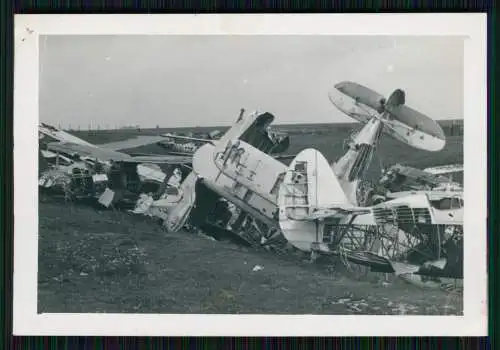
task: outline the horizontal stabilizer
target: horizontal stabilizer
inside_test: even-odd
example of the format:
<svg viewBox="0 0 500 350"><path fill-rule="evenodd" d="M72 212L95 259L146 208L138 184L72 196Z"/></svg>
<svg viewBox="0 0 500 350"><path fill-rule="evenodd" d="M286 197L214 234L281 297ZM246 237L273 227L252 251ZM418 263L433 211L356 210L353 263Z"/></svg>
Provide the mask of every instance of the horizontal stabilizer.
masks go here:
<svg viewBox="0 0 500 350"><path fill-rule="evenodd" d="M446 139L444 132L440 125L434 120L427 116L405 105L398 105L394 106L387 106L387 110L395 119L403 124L408 126L413 129L417 130L426 134L442 140Z"/></svg>
<svg viewBox="0 0 500 350"><path fill-rule="evenodd" d="M348 81L344 81L335 85L335 88L347 96L355 100L356 102L361 103L375 110L379 110L381 106L385 101L385 97L382 95L360 84Z"/></svg>
<svg viewBox="0 0 500 350"><path fill-rule="evenodd" d="M388 99L367 87L350 81L344 81L335 85L333 90L329 92L329 97L333 104L341 111L356 120L362 123L368 123L369 119L376 118L382 120L384 124L384 133L412 147L428 151L438 151L442 150L446 142L446 138L444 132L439 124L434 120L424 114L413 109L405 105L406 99L406 93L401 89L397 89L392 93ZM350 98L351 102L345 101L344 97Z"/></svg>

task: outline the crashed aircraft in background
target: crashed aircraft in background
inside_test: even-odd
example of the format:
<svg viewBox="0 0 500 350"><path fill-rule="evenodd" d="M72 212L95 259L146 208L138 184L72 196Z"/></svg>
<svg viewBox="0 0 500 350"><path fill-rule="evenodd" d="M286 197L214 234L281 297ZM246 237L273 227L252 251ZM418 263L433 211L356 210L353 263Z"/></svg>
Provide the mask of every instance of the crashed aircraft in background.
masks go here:
<svg viewBox="0 0 500 350"><path fill-rule="evenodd" d="M195 133L197 134L189 133L187 135L171 133L167 133L162 135L166 139L155 143L159 146L165 149L169 154L182 155L192 155L200 146L207 142L211 140L216 140L220 138L223 133L218 130L213 130L215 131L204 133Z"/></svg>
<svg viewBox="0 0 500 350"><path fill-rule="evenodd" d="M165 138L161 136L142 136L123 141L97 145L92 144L81 139L66 132L55 128L43 123L39 127L39 132L58 141L46 143L47 150L57 153L69 155L72 157L96 159L101 162L105 162L110 161L118 163L131 164L141 164L145 163L156 164L190 164L190 158L183 156L161 155L133 156L119 151L156 143Z"/></svg>
<svg viewBox="0 0 500 350"><path fill-rule="evenodd" d="M178 165L183 166L183 170L188 169L192 159L192 154L166 156L160 155L134 156L120 152L117 150L129 149L165 140L167 136L142 136L127 140L98 145L92 144L63 131L43 123L40 127L40 134L48 136L60 142L46 143L47 150L43 150L43 156L64 159L74 167L77 162L81 167L91 171L99 167L105 166L104 174L94 174L93 177L106 178L108 187L100 194L99 202L107 207L114 201L121 199L124 195L116 196L118 191L132 190L134 201L140 192L149 193L147 200L142 196L143 201L136 206L135 212L147 213L149 207L154 208L156 213L163 211L169 211L176 207L175 212L182 212L187 201L186 211L192 204L190 193L194 191L194 183L196 179L196 174L174 173L168 180L165 174L159 169L154 166L160 164ZM289 137L276 137L269 129L270 122L263 119L258 119L263 122L249 123L243 126L239 124L237 126L245 139L249 140L265 151L284 151L289 145ZM57 182L44 180L55 174L55 170L45 174L44 179L40 183L42 187L52 187ZM152 191L145 190L137 185L147 183L164 184L157 191L151 186ZM209 139L194 139L199 142L206 143L216 142L217 133L212 133ZM63 174L71 183L71 177L66 168L59 165L58 170L59 174ZM182 227L174 223L180 220L175 214L169 216L175 227ZM174 178L180 183L175 189L171 183ZM192 140L191 136L174 136ZM152 196L152 192L157 192L156 201ZM242 109L238 120L242 119L244 111ZM162 196L163 192L168 192L170 196Z"/></svg>
<svg viewBox="0 0 500 350"><path fill-rule="evenodd" d="M171 154L188 155L192 156L196 150L206 143L213 144L213 141L219 140L225 134L219 132L214 135L209 134L210 137L204 138L200 138L170 134L163 134L164 137L168 138L168 140L158 142L157 144L170 151ZM264 128L260 128L259 131L260 138L259 140L260 144L255 144L256 147L271 155L276 159L290 159L294 157L293 155L283 155L282 153L289 149L290 143L290 139L289 135L271 130L270 125L268 125ZM243 117L245 110L241 108L238 120ZM180 141L189 141L181 144Z"/></svg>
<svg viewBox="0 0 500 350"><path fill-rule="evenodd" d="M396 164L384 171L379 181L379 185L391 193L407 191L428 190L433 190L445 187L453 188L461 191L460 178L460 173L463 173L463 166L450 165L430 168L422 170L400 164Z"/></svg>
<svg viewBox="0 0 500 350"><path fill-rule="evenodd" d="M85 174L87 184L91 182L91 178L97 182L103 183L108 187L104 197L100 198L100 203L107 207L113 203L125 199L130 196L134 202L141 191L143 184L153 184L149 188L158 188L166 179L166 174L153 165L185 166L191 164L191 158L186 156L158 155L134 156L118 151L124 149L128 149L157 142L164 137L152 136L143 136L124 141L99 145L92 144L66 132L44 123L39 126L39 134L44 136L41 140L46 149L40 151L43 157L55 158L55 163L50 172L45 173L39 184L42 188L49 189L55 187L67 192L72 189L68 184L74 184L73 189L70 193L78 192L78 198L85 194L90 197L96 195L95 191L90 191L91 186L81 187L80 174ZM68 165L59 165L59 159L72 163ZM53 142L43 142L46 137L57 140ZM59 181L51 181L50 178L57 178Z"/></svg>

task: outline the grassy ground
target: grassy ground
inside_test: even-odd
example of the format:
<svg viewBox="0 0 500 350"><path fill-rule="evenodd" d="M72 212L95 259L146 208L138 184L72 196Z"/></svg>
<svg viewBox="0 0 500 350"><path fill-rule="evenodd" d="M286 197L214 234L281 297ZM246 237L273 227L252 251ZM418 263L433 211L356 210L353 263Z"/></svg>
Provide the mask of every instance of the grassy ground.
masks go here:
<svg viewBox="0 0 500 350"><path fill-rule="evenodd" d="M215 242L207 238L189 233L164 233L153 220L120 212L100 211L89 207L59 203L42 198L39 207L39 283L38 312L81 312L86 313L105 312L150 313L254 313L301 314L462 314L462 297L439 290L423 290L398 280L387 285L374 281L373 275L359 279L340 268L333 270L329 266L304 262L297 257L278 256L269 252L248 250L229 243ZM439 153L420 152L385 137L378 152L386 165L400 162L419 167L461 162L463 153L461 137L450 137L445 149ZM306 137L292 133L290 154L311 146L321 150L330 161L342 155L342 140L349 134L347 129L330 129L326 131L315 129ZM371 174L376 175L378 165L375 161ZM251 271L257 265L264 267L262 271Z"/></svg>
<svg viewBox="0 0 500 350"><path fill-rule="evenodd" d="M369 277L359 279L341 269L336 272L327 266L319 264L312 265L296 257L278 256L270 252L249 250L229 243L215 242L205 237L190 233L166 233L148 219L123 213L96 210L85 206L64 205L49 200L40 202L39 279L38 312L92 313L99 312L155 313L256 313L301 314L459 314L462 309L462 300L460 296L439 290L423 290L398 280L386 286ZM257 265L264 268L260 271L251 271Z"/></svg>

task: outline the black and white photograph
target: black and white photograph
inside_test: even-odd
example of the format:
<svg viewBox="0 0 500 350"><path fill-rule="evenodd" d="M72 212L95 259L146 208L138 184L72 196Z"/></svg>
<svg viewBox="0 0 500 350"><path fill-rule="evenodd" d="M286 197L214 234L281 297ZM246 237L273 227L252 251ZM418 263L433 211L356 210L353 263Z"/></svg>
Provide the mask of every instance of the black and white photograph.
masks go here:
<svg viewBox="0 0 500 350"><path fill-rule="evenodd" d="M15 193L14 334L75 335L484 335L487 329L486 266L486 17L481 15L384 15L349 15L156 15L68 16L16 16L15 124Z"/></svg>

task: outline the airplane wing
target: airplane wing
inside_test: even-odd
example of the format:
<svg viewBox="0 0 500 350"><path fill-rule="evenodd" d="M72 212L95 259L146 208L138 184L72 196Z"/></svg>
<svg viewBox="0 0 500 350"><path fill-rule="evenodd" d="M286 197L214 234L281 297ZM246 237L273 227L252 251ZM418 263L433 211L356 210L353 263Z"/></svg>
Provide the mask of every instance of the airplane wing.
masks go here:
<svg viewBox="0 0 500 350"><path fill-rule="evenodd" d="M170 139L174 139L191 141L202 142L207 143L214 144L214 140L198 138L190 137L186 136L182 136L170 134L167 133L162 135L162 140L165 140L166 138Z"/></svg>
<svg viewBox="0 0 500 350"><path fill-rule="evenodd" d="M173 156L192 157L194 153L195 152L181 152L171 151L167 151L166 150L165 155ZM128 152L126 153L134 157L139 156L149 156L152 154L148 153L130 153Z"/></svg>
<svg viewBox="0 0 500 350"><path fill-rule="evenodd" d="M91 147L94 145L64 131L58 129L50 125L42 122L39 126L39 138L41 139L40 135L48 136L56 140L61 142L65 142L79 144Z"/></svg>
<svg viewBox="0 0 500 350"><path fill-rule="evenodd" d="M126 140L96 145L97 147L109 150L119 151L120 150L130 149L157 143L158 142L163 141L167 138L163 136L153 136L145 135L143 136L137 136Z"/></svg>
<svg viewBox="0 0 500 350"><path fill-rule="evenodd" d="M55 143L49 143L47 148L51 151L67 154L73 156L96 158L102 161L111 161L129 163L137 163L172 164L186 164L191 163L191 157L179 156L168 156L158 155L140 156L134 157L127 154L111 150L93 146L89 146L82 144L77 144L65 142L57 142Z"/></svg>
<svg viewBox="0 0 500 350"><path fill-rule="evenodd" d="M152 155L148 156L140 156L132 157L122 162L131 163L142 163L163 164L179 164L177 165L186 164L190 164L192 161L192 157L181 156L167 155Z"/></svg>
<svg viewBox="0 0 500 350"><path fill-rule="evenodd" d="M346 208L348 207L331 207L327 208L322 208L315 211L304 218L304 220L317 220L333 218L338 217L339 215L343 216L348 215L359 215L368 214L372 211L368 208L352 207Z"/></svg>
<svg viewBox="0 0 500 350"><path fill-rule="evenodd" d="M42 122L39 126L39 137L42 135L52 137L52 138L61 142L81 145L91 147L96 147L104 149L116 151L138 147L156 143L160 141L165 140L165 136L151 136L147 135L143 136L137 136L126 140L96 145L81 139L69 133Z"/></svg>
<svg viewBox="0 0 500 350"><path fill-rule="evenodd" d="M46 145L49 151L66 154L72 157L76 156L85 157L97 158L103 161L113 160L120 161L128 159L130 156L126 154L110 150L102 149L94 146L90 146L83 144L78 144L70 142L53 142Z"/></svg>

